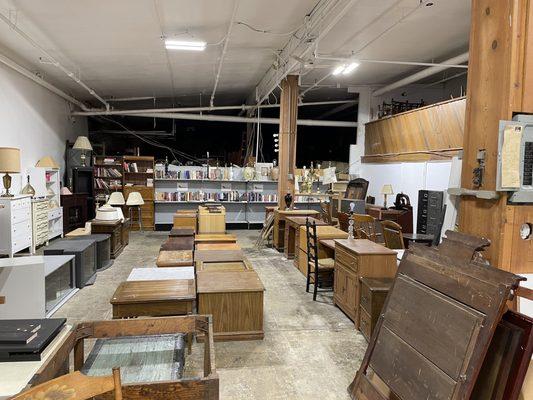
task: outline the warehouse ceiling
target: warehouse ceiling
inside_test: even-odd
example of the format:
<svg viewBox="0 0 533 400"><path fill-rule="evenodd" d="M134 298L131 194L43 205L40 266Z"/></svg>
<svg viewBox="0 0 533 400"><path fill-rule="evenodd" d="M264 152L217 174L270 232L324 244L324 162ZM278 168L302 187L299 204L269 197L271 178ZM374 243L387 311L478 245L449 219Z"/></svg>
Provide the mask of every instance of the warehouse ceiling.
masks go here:
<svg viewBox="0 0 533 400"><path fill-rule="evenodd" d="M277 55L297 29L305 26L306 18L318 4L319 0L238 0L230 36L226 36L237 0L76 0L0 0L0 12L28 37L24 38L4 21L0 21L0 52L81 100L91 100L91 95L50 62L35 45L39 45L103 98L145 97L170 98L177 104L209 105L226 38L227 49L220 71L215 105L242 103L253 95L255 88L270 68L280 62ZM339 57L351 56L362 59L437 62L467 51L470 19L470 0L356 0L350 2L347 11L324 37L313 43L315 54ZM350 76L329 76L335 62L316 59L311 51L296 73L301 73L303 89L320 80L320 87L311 96L316 100L326 96L328 88L388 83L422 69L416 66L364 63ZM180 40L195 40L208 42L206 50L201 52L166 51L162 37ZM434 75L434 81L442 79L442 75Z"/></svg>

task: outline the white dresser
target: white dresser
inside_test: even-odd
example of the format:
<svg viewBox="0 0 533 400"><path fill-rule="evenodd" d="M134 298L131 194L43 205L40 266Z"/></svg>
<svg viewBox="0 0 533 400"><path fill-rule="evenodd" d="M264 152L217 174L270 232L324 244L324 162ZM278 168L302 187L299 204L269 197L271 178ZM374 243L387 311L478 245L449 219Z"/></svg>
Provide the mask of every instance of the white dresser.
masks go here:
<svg viewBox="0 0 533 400"><path fill-rule="evenodd" d="M4 197L0 197L0 203L3 207L0 210L0 254L6 254L12 257L16 253L24 249L32 247L32 221L31 200L30 196L18 195L10 198Z"/></svg>
<svg viewBox="0 0 533 400"><path fill-rule="evenodd" d="M32 199L32 226L33 236L32 247L32 251L34 254L37 247L47 243L49 239L49 220L48 216L49 210L48 199Z"/></svg>

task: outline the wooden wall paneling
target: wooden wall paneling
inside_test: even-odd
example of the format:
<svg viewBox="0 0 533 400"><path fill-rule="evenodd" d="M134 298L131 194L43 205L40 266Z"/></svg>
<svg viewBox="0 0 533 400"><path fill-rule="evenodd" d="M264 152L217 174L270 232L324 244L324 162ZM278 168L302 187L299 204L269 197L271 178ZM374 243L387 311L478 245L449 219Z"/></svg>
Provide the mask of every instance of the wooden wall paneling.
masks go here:
<svg viewBox="0 0 533 400"><path fill-rule="evenodd" d="M467 99L465 123L464 150L461 187L474 188L472 181L473 170L477 165L477 149L486 149L485 171L482 190L495 190L497 170L498 140L498 122L503 119L511 119L514 113L533 111L533 51L531 44L533 37L532 19L533 7L530 0L473 0L470 45L469 76L467 90ZM533 272L533 263L527 261L533 257L533 250L528 241L522 241L518 236L518 227L533 216L533 206L528 205L522 206L507 205L506 193L497 201L483 200L467 197L462 197L459 214L460 231L489 238L492 243L486 255L493 265L514 272Z"/></svg>
<svg viewBox="0 0 533 400"><path fill-rule="evenodd" d="M457 154L462 148L464 126L465 98L454 99L415 110L399 114L365 124L365 155L362 162L423 161L434 159L447 159Z"/></svg>
<svg viewBox="0 0 533 400"><path fill-rule="evenodd" d="M279 164L278 195L278 207L285 209L285 204L284 197L286 193L294 194L294 181L289 180L288 174L294 174L296 154L296 133L298 105L298 76L292 75L288 75L281 83L282 90L280 104L279 146Z"/></svg>

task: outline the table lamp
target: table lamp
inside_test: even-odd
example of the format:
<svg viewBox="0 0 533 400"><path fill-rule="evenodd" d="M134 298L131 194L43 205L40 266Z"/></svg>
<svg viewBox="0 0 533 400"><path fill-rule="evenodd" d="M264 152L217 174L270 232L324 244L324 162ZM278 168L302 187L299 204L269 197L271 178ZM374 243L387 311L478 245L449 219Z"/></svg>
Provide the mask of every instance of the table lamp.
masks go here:
<svg viewBox="0 0 533 400"><path fill-rule="evenodd" d="M92 151L93 149L87 136L78 136L73 146L73 149L76 149L81 150L81 162L83 167L86 167L86 157L85 152L88 151Z"/></svg>
<svg viewBox="0 0 533 400"><path fill-rule="evenodd" d="M394 192L391 184L384 184L381 190L381 194L385 195L384 196L384 203L383 208L386 209L387 207L387 195L392 195Z"/></svg>
<svg viewBox="0 0 533 400"><path fill-rule="evenodd" d="M125 200L122 192L115 191L117 192L112 192L109 198L108 203L109 205L114 206L121 206L125 204Z"/></svg>
<svg viewBox="0 0 533 400"><path fill-rule="evenodd" d="M11 185L12 179L9 173L20 173L20 150L17 148L4 147L0 147L0 173L6 173L3 177L3 183L5 190L5 194L2 194L1 197L14 197L9 191Z"/></svg>

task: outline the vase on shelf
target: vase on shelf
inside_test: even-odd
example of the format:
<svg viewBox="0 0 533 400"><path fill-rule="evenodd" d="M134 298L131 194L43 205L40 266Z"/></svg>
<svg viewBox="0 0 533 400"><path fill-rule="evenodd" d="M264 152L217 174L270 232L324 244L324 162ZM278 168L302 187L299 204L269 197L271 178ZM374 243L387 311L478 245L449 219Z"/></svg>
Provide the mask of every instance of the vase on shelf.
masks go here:
<svg viewBox="0 0 533 400"><path fill-rule="evenodd" d="M291 206L293 198L291 194L289 193L288 193L284 196L284 200L286 205L286 210L289 210Z"/></svg>

